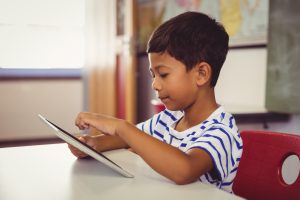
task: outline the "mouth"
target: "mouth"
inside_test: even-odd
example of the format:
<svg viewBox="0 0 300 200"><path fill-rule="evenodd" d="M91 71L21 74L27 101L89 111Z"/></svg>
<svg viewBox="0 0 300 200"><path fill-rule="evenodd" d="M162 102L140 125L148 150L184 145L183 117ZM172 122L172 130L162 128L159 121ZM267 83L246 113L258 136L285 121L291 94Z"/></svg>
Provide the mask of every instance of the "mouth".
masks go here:
<svg viewBox="0 0 300 200"><path fill-rule="evenodd" d="M157 97L164 103L169 100L169 97L167 96L163 97Z"/></svg>

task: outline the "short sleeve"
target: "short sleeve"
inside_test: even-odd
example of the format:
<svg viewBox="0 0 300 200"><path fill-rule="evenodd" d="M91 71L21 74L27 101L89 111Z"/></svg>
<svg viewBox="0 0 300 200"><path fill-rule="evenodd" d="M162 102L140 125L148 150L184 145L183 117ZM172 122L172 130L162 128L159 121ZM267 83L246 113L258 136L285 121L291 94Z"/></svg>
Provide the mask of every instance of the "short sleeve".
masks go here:
<svg viewBox="0 0 300 200"><path fill-rule="evenodd" d="M224 180L230 173L231 170L234 164L234 163L231 162L235 159L232 158L232 147L234 140L233 136L229 131L224 128L220 127L211 127L211 128L204 132L204 134L193 142L189 148L189 149L196 148L202 149L208 153L212 159L215 167L221 179L220 181Z"/></svg>

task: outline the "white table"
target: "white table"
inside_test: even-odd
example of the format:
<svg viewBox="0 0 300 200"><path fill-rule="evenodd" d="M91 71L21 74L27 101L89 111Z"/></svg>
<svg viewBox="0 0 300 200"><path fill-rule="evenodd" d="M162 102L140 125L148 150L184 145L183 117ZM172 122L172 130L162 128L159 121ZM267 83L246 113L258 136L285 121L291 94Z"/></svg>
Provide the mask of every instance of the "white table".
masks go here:
<svg viewBox="0 0 300 200"><path fill-rule="evenodd" d="M0 200L49 200L90 200L97 199L108 200L112 199L129 200L139 199L144 200L156 200L163 199L167 200L200 199L240 199L240 198L208 185L198 182L191 184L180 186L173 183L157 173L153 170L137 155L127 150L118 150L105 153L107 156L128 171L135 175L135 178L125 178L113 171L94 159L76 159L69 151L66 144L45 145L7 148L0 148Z"/></svg>

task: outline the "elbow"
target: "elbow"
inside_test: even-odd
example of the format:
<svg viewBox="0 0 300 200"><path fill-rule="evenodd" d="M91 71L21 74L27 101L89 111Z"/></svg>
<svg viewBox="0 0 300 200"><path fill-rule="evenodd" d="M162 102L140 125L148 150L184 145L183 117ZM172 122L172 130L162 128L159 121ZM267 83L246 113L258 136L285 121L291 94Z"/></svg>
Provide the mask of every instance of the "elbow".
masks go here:
<svg viewBox="0 0 300 200"><path fill-rule="evenodd" d="M190 183L192 182L190 182L185 179L176 179L178 180L173 180L176 185L185 185Z"/></svg>
<svg viewBox="0 0 300 200"><path fill-rule="evenodd" d="M193 182L197 180L197 177L193 176L193 174L189 173L189 171L181 173L178 173L171 178L171 179L175 184L180 185L185 185Z"/></svg>
<svg viewBox="0 0 300 200"><path fill-rule="evenodd" d="M191 179L190 177L177 177L172 180L176 185L185 185L191 183L195 181L195 179Z"/></svg>
<svg viewBox="0 0 300 200"><path fill-rule="evenodd" d="M198 179L199 175L201 175L198 169L193 166L190 162L181 162L180 164L178 163L175 167L168 171L169 172L168 175L166 173L166 177L168 178L176 184L179 185L184 185L189 184L196 181Z"/></svg>

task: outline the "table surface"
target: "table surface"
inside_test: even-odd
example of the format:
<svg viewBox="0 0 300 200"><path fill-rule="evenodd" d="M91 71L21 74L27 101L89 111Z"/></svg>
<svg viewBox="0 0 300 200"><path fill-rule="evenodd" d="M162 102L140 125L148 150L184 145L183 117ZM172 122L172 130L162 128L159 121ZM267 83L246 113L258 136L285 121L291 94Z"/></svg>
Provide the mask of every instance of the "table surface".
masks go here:
<svg viewBox="0 0 300 200"><path fill-rule="evenodd" d="M107 152L104 154L125 169L134 174L135 178L125 178L96 160L92 159L76 159L70 152L66 144L53 144L51 145L44 145L20 147L0 148L0 199L3 200L49 200L69 200L85 199L89 200L98 199L143 199L147 200L168 199L176 200L177 199L220 199L224 200L231 199L241 199L237 196L233 195L209 185L198 182L186 185L177 185L157 173L153 170L137 155L127 150L118 150Z"/></svg>

